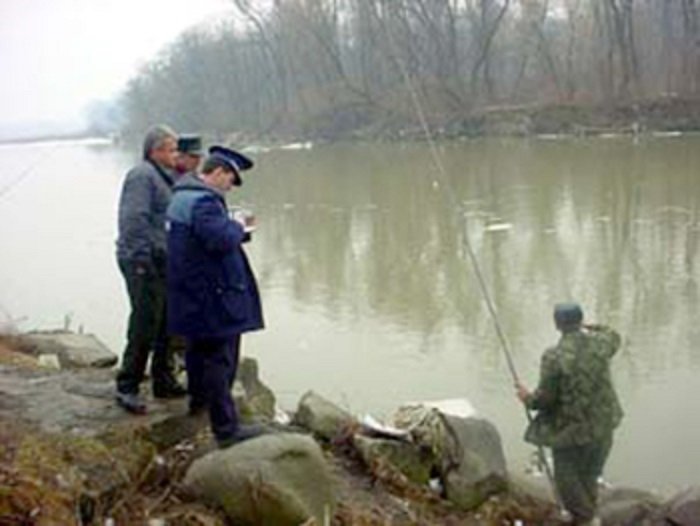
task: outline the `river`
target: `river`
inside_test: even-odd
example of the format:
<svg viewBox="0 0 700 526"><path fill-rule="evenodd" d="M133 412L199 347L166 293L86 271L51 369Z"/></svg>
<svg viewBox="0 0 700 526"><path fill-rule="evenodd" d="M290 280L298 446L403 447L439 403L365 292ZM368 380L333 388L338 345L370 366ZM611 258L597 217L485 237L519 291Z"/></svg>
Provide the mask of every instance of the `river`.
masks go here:
<svg viewBox="0 0 700 526"><path fill-rule="evenodd" d="M355 413L386 417L404 401L466 397L500 429L511 469L520 471L531 451L521 440L526 418L514 394L508 369L459 230L465 228L512 348L515 365L526 384L535 384L541 352L558 339L550 316L554 302L575 298L583 304L588 320L612 324L624 335L624 343L612 370L626 413L605 475L611 482L670 492L699 481L700 404L700 328L698 288L700 136L683 137L567 139L488 139L438 144L437 153L445 172L439 171L426 144L331 145L270 150L253 154L258 164L230 201L248 206L257 213L259 228L247 250L258 275L268 329L244 338L244 352L260 360L262 379L274 389L283 407L292 410L306 389L313 389ZM22 329L69 327L95 333L116 352L122 352L127 312L127 297L114 260L117 203L122 178L137 154L100 141L0 145L0 325Z"/></svg>

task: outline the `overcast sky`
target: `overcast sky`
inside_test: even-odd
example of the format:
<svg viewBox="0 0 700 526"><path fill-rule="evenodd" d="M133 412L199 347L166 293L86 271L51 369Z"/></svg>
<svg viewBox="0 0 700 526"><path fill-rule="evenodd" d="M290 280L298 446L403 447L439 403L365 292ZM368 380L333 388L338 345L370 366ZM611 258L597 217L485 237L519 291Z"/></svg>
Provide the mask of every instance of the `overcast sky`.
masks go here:
<svg viewBox="0 0 700 526"><path fill-rule="evenodd" d="M92 100L109 98L119 91L142 63L148 60L187 27L231 10L232 2L228 0L0 0L0 110L0 130L42 121L53 122L76 121L80 119L84 108Z"/></svg>

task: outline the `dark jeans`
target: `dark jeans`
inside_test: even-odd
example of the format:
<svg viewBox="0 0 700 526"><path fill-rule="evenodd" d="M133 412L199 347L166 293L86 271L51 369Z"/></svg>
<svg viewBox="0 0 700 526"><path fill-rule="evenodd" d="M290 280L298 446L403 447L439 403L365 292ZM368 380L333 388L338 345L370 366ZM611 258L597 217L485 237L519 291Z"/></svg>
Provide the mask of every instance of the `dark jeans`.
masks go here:
<svg viewBox="0 0 700 526"><path fill-rule="evenodd" d="M598 491L598 479L601 475L612 445L612 435L604 439L580 446L564 448L556 448L552 449L554 464L554 476L557 488L566 509L570 512L577 523L591 520L596 514Z"/></svg>
<svg viewBox="0 0 700 526"><path fill-rule="evenodd" d="M239 362L240 334L228 339L188 339L185 360L188 378L188 389L191 397L190 404L193 409L208 406L209 412L211 429L215 437L219 441L231 438L235 433L238 427L238 416L236 406L231 393Z"/></svg>
<svg viewBox="0 0 700 526"><path fill-rule="evenodd" d="M165 263L164 258L144 273L137 273L135 265L129 261L119 260L119 268L125 280L131 306L131 311L128 323L127 344L122 357L121 367L117 375L117 390L126 393L138 393L140 384L144 377L146 366L150 352L154 351L151 362L151 376L154 384L171 382L173 378L173 364L169 354L166 327L166 303Z"/></svg>

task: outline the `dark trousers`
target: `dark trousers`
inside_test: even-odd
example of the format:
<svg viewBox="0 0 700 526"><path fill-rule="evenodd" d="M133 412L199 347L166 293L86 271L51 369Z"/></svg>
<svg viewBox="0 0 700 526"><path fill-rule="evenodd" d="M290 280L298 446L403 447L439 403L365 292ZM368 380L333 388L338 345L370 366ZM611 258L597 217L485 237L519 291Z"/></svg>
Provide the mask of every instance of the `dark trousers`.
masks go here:
<svg viewBox="0 0 700 526"><path fill-rule="evenodd" d="M208 406L209 412L211 429L217 441L228 439L234 435L238 427L238 416L236 406L231 393L239 362L240 334L228 339L188 339L185 361L188 378L188 389L191 397L190 404L193 409Z"/></svg>
<svg viewBox="0 0 700 526"><path fill-rule="evenodd" d="M169 355L165 316L166 312L165 297L166 293L165 272L165 262L161 261L145 274L139 274L131 261L119 260L119 268L125 280L131 306L127 334L127 344L122 357L121 367L117 375L117 390L126 393L138 393L140 384L143 379L149 355L152 350L151 371L152 380L154 384L171 382L173 378L172 361Z"/></svg>
<svg viewBox="0 0 700 526"><path fill-rule="evenodd" d="M554 476L557 488L565 508L571 513L576 523L581 523L591 520L596 514L598 491L598 479L601 475L612 445L612 435L604 439L580 446L563 448L556 448L552 449L554 464Z"/></svg>

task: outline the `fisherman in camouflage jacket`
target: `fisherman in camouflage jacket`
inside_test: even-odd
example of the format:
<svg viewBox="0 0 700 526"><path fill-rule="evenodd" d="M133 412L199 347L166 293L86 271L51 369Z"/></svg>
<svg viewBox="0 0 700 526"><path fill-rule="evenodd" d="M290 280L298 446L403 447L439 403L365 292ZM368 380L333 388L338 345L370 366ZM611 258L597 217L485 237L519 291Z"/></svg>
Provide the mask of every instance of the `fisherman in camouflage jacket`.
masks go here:
<svg viewBox="0 0 700 526"><path fill-rule="evenodd" d="M621 339L618 333L606 326L583 324L583 313L579 305L572 303L555 305L554 321L562 336L557 345L547 350L542 357L539 385L533 393L520 384L516 385L518 398L536 414L525 434L525 440L534 444L551 448L554 462L554 479L563 504L574 520L574 524L589 525L600 524L596 516L597 484L612 445L614 429L620 424L623 413L611 379L610 362L620 346Z"/></svg>

